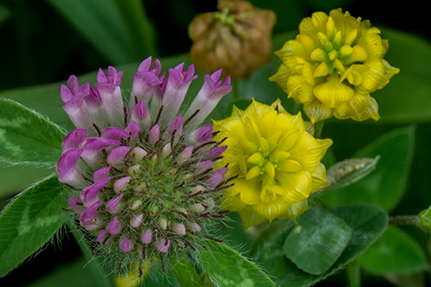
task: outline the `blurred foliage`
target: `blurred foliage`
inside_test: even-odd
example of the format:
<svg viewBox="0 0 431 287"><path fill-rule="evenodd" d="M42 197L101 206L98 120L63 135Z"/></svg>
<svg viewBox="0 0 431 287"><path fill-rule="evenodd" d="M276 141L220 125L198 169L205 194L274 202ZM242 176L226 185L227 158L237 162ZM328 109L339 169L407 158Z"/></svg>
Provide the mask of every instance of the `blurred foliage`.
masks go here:
<svg viewBox="0 0 431 287"><path fill-rule="evenodd" d="M0 95L17 101L41 113L68 130L72 127L65 113L60 109L59 82L64 82L70 74L85 75L79 79L94 82L96 69L114 65L125 71L125 84L131 86L131 76L140 61L150 55L162 57L164 69L183 61L190 63L187 54L192 43L187 34L187 26L196 14L216 10L216 1L182 0L153 0L133 1L134 13L130 13L123 1L105 0L2 0L0 7L1 66ZM416 214L428 208L431 202L431 151L428 146L431 139L430 72L431 58L431 36L428 28L426 10L414 4L387 7L370 0L293 0L289 1L267 0L250 0L256 7L274 10L278 16L274 32L274 49L279 49L284 42L294 36L301 19L318 10L326 11L340 7L352 14L370 20L373 26L381 27L383 38L389 39L390 47L386 58L392 65L401 69L384 90L375 93L382 116L379 122L327 121L321 137L333 139L332 155L337 162L352 157L375 156L366 146L371 144L382 148L381 152L394 157L385 162L383 157L372 174L377 181L383 171L388 173L386 180L395 180L387 188L382 206L394 215ZM423 286L431 281L430 273L421 271L427 268L425 254L429 260L429 235L410 227L402 227L395 229L391 228L360 261L364 267L363 286L402 286L403 282L415 282L413 286ZM59 286L60 282L73 282L72 286L95 286L95 276L91 268L81 268L86 262L71 234L63 231L62 247L47 246L45 251L29 260L0 281L1 286ZM275 84L265 80L277 70L279 63L275 58L272 62L256 71L249 81L238 80L234 85L234 93L226 97L212 116L217 119L225 116L233 106L229 102L240 95L243 106L251 98L270 104L279 96L288 111L295 112L299 109ZM12 197L38 179L51 173L53 169L48 167L10 166L0 163L0 209ZM399 254L385 270L373 257L403 241L407 242L414 255L412 269L396 273L397 263L404 262L405 251ZM368 202L361 192L367 178L339 192L338 202L347 203L350 191L363 202ZM239 228L240 232L222 229L227 234L240 233L231 237L233 246L243 246L244 253L251 248L250 238ZM345 275L338 274L316 284L316 286L345 286ZM286 232L287 226L278 231L273 228L269 232ZM199 84L193 84L191 94L195 92ZM282 249L282 242L273 248ZM239 225L237 216L233 215L235 223ZM328 203L334 204L334 198L329 198ZM160 286L150 282L145 286ZM393 143L386 142L389 137Z"/></svg>

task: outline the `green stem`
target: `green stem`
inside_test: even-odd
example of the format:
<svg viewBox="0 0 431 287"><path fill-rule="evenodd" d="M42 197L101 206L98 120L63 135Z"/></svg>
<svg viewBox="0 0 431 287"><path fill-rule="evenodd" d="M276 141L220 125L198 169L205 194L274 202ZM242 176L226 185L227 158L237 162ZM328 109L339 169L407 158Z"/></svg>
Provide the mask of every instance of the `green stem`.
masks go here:
<svg viewBox="0 0 431 287"><path fill-rule="evenodd" d="M81 232L77 230L77 225L73 222L68 222L67 226L71 232L74 238L78 244L85 258L88 262L87 266L90 268L97 278L98 286L103 287L114 287L114 283L111 276L107 276L107 273L103 269L100 261L91 254L91 249L83 237Z"/></svg>
<svg viewBox="0 0 431 287"><path fill-rule="evenodd" d="M346 270L349 283L348 287L359 287L361 286L361 282L360 265L357 260L356 260L347 265L347 266Z"/></svg>
<svg viewBox="0 0 431 287"><path fill-rule="evenodd" d="M417 225L419 221L419 217L416 215L398 215L396 216L390 216L389 219L389 224L394 225L411 225L415 226Z"/></svg>

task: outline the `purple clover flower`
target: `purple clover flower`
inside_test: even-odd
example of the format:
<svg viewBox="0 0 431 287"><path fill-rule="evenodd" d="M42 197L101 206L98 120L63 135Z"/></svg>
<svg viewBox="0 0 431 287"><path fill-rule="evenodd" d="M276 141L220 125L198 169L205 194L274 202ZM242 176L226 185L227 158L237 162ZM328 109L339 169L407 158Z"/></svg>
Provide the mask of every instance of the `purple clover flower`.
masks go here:
<svg viewBox="0 0 431 287"><path fill-rule="evenodd" d="M123 103L120 85L123 72L109 66L106 74L100 69L93 88L87 83L81 84L74 75L60 88L61 98L66 103L62 106L76 127L66 137L63 143L63 151L56 169L59 180L70 187L69 204L87 238L94 241L95 252L117 258L118 269L126 262L141 262L146 259L152 262L155 256L160 259L164 273L163 258L169 258L177 252L184 252L191 258L196 245L202 245L202 239L215 239L209 235L209 228L214 220L222 219L225 212L217 208L221 191L229 186L224 178L227 168L216 168L214 164L221 156L226 147L215 141L211 124L200 126L222 97L231 91L230 76L224 82L220 80L221 70L204 77L204 84L183 116L178 113L191 82L197 78L192 64L185 71L183 63L169 70L169 78L163 73L160 77L161 65L157 59L153 65L150 57L141 63L133 79L133 85L128 104Z"/></svg>

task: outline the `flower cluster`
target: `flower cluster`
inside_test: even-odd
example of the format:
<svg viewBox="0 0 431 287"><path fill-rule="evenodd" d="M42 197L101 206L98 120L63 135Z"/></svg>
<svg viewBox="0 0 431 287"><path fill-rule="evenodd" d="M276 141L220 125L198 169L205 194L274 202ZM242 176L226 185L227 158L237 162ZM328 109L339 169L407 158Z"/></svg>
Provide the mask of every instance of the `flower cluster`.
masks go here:
<svg viewBox="0 0 431 287"><path fill-rule="evenodd" d="M234 185L227 190L222 202L223 207L233 211L238 211L247 228L267 220L295 218L306 210L309 195L326 186L326 171L324 165L320 162L326 151L333 144L331 139L316 139L308 133L300 112L295 116L291 115L284 110L278 101L270 106L253 101L245 111L240 110L234 106L231 117L223 120L214 122L214 128L219 132L218 137L228 139L224 142L228 147L219 163L222 167L228 163L229 169L226 175L228 177L238 175L233 181Z"/></svg>
<svg viewBox="0 0 431 287"><path fill-rule="evenodd" d="M210 236L208 228L213 221L224 217L225 211L218 209L221 192L227 186L224 178L227 168L214 166L226 148L214 139L213 127L210 123L199 127L221 98L232 90L229 77L224 83L220 80L221 70L204 76L204 84L183 116L178 113L190 84L196 77L193 64L184 70L184 63L170 69L168 78L164 72L160 77L161 65L157 59L153 65L151 57L142 62L134 76L129 103L124 105L120 85L123 72L117 72L115 68L109 67L106 74L100 70L93 88L87 83L81 85L75 76L71 76L65 85L61 85L61 98L66 103L62 106L76 127L65 138L62 147L63 151L56 169L59 181L70 186L69 204L86 235L92 242L96 252L116 259L120 271L121 263L140 262L147 258L150 263L156 256L163 263L163 257L169 257L178 252L189 253L206 238L217 240Z"/></svg>
<svg viewBox="0 0 431 287"><path fill-rule="evenodd" d="M191 51L191 57L198 70L209 72L222 68L225 75L230 75L235 78L248 78L252 73L256 69L270 61L272 54L272 44L271 37L276 18L275 13L269 10L265 10L254 8L249 2L241 0L219 0L217 5L218 11L214 12L199 14L192 21L189 26L189 36L194 41Z"/></svg>
<svg viewBox="0 0 431 287"><path fill-rule="evenodd" d="M388 41L381 39L379 30L371 26L369 20L361 21L361 18L353 18L348 12L344 13L339 9L330 11L329 16L322 12L313 13L311 18L306 18L300 23L299 32L295 40L290 40L276 53L283 62L278 71L270 80L277 82L289 97L302 104L305 112L313 123L335 116L340 119L351 119L360 121L372 118L377 121L379 118L377 101L369 94L382 88L388 83L392 76L398 73L399 69L390 66L388 62L383 59L388 49Z"/></svg>

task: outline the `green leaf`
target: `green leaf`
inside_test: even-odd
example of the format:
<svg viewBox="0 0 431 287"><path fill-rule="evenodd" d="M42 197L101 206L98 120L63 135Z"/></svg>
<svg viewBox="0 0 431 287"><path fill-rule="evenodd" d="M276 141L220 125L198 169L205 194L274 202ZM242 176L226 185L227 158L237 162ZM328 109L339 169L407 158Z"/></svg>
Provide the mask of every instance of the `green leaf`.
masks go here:
<svg viewBox="0 0 431 287"><path fill-rule="evenodd" d="M431 93L431 83L429 80L431 76L431 72L429 68L431 64L431 46L429 42L416 36L406 32L389 29L381 29L382 33L382 38L389 39L389 49L385 58L391 65L400 69L400 73L396 75L391 79L390 83L381 90L374 92L372 95L377 101L379 105L379 113L381 117L377 123L407 123L431 120L431 103L429 100ZM368 121L372 123L375 121Z"/></svg>
<svg viewBox="0 0 431 287"><path fill-rule="evenodd" d="M236 286L248 287L257 286L262 287L269 286L273 287L274 283L254 264L229 247L222 243L208 241L206 245L208 250L201 249L198 258L199 262L212 280L214 282L224 287L238 287Z"/></svg>
<svg viewBox="0 0 431 287"><path fill-rule="evenodd" d="M122 64L140 60L135 58L133 47L130 40L127 36L127 30L112 0L94 0L90 1L84 0L48 0L47 2L57 9L72 26L107 59L114 64Z"/></svg>
<svg viewBox="0 0 431 287"><path fill-rule="evenodd" d="M346 246L351 236L351 228L342 220L335 216L330 212L320 207L316 207L309 210L304 214L298 218L297 224L293 231L289 233L284 243L283 248L286 255L301 269L312 274L319 275L327 271L330 267L338 258Z"/></svg>
<svg viewBox="0 0 431 287"><path fill-rule="evenodd" d="M62 186L58 181L56 175L51 175L22 192L15 198L11 204L7 206L0 216L0 278L10 271L35 252L48 241L58 230L63 225L68 213L62 210L61 207L66 205L61 194Z"/></svg>
<svg viewBox="0 0 431 287"><path fill-rule="evenodd" d="M145 14L145 10L142 1L136 0L130 0L126 1L120 0L113 0L121 17L124 25L127 31L135 53L135 58L144 60L146 58L150 56L156 56L154 32L151 24L148 20Z"/></svg>
<svg viewBox="0 0 431 287"><path fill-rule="evenodd" d="M373 273L382 274L386 273L409 274L421 271L428 270L430 267L424 252L417 242L410 236L394 226L390 226L378 241L370 247L368 251L359 258L359 261L365 269Z"/></svg>
<svg viewBox="0 0 431 287"><path fill-rule="evenodd" d="M33 183L53 173L54 168L42 168L38 166L31 165L33 166L16 165L12 166L7 163L0 163L0 198L10 198L23 190L28 187Z"/></svg>
<svg viewBox="0 0 431 287"><path fill-rule="evenodd" d="M355 203L374 203L380 206L386 210L389 210L395 207L401 198L405 190L413 156L414 150L414 127L408 127L399 129L388 133L378 139L357 153L354 157L359 158L369 157L373 158L379 155L381 156L377 169L365 178L351 185L345 187L339 198L339 205Z"/></svg>
<svg viewBox="0 0 431 287"><path fill-rule="evenodd" d="M320 275L314 275L307 273L300 269L289 259L284 255L283 246L285 239L294 228L295 224L291 221L275 221L268 227L256 241L252 249L250 256L256 259L257 263L262 266L268 271L271 278L276 278L275 282L282 286L296 287L303 286L308 286L322 280L338 271L346 265L357 258L373 243L374 243L387 227L387 215L380 207L372 205L351 205L337 208L330 211L335 215L343 220L352 229L352 235L346 247L336 262L332 265L328 271Z"/></svg>
<svg viewBox="0 0 431 287"><path fill-rule="evenodd" d="M381 156L377 156L373 159L368 158L358 159L349 159L339 162L332 166L327 170L327 179L330 186L318 192L319 196L324 193L338 189L352 184L358 181L368 175L371 171L375 170L377 164Z"/></svg>
<svg viewBox="0 0 431 287"><path fill-rule="evenodd" d="M170 264L172 268L172 272L175 276L182 287L203 287L204 285L202 281L190 262L189 258L184 253L180 253L175 256L173 260L170 260L169 264Z"/></svg>
<svg viewBox="0 0 431 287"><path fill-rule="evenodd" d="M90 268L83 268L88 262L84 258L80 258L72 262L68 262L60 265L46 275L39 278L25 285L25 287L59 287L57 286L66 287L88 287L101 286L97 284L101 281L96 279ZM104 286L110 286L108 285L101 285Z"/></svg>
<svg viewBox="0 0 431 287"><path fill-rule="evenodd" d="M41 115L25 107L18 103L8 99L0 98L0 159L12 163L55 165L61 154L61 145L66 133L58 126L45 118Z"/></svg>

